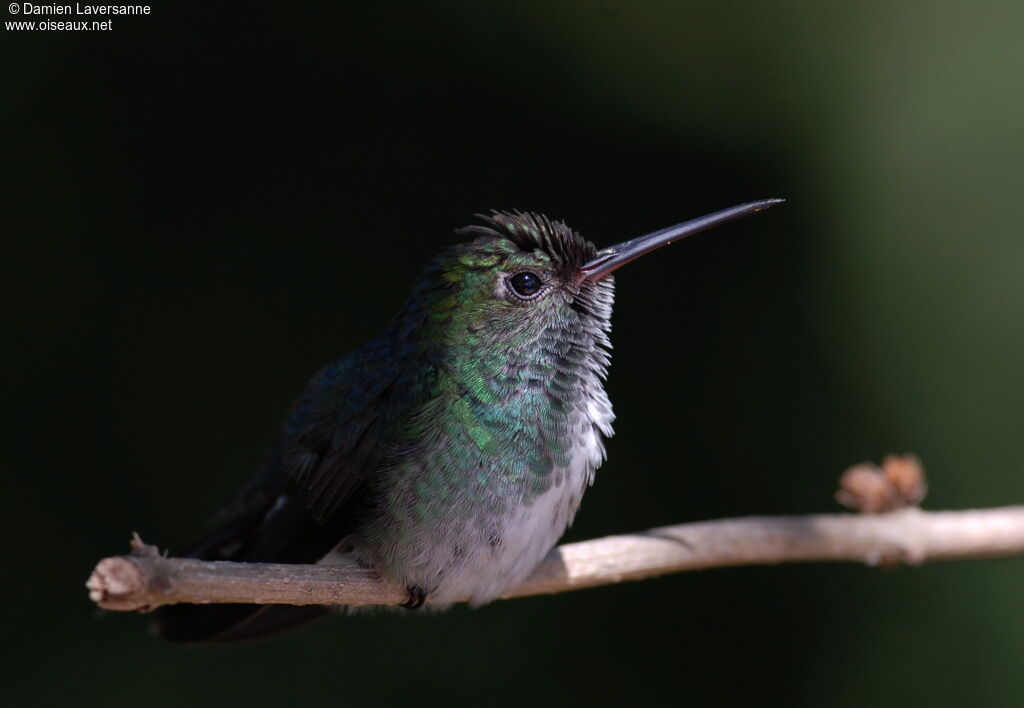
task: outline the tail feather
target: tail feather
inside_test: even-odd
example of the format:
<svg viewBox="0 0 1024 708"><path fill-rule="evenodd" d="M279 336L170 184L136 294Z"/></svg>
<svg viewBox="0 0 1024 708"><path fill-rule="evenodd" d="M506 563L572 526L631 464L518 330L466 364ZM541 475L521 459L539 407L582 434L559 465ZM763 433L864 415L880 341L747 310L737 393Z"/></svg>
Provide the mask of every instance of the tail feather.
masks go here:
<svg viewBox="0 0 1024 708"><path fill-rule="evenodd" d="M218 529L188 550L184 555L205 560L229 560L245 562L310 563L321 560L337 543L341 529L326 527L316 522L302 504L286 503L269 514L251 516L235 520ZM296 606L245 604L196 605L182 604L160 608L156 611L154 627L159 636L171 642L196 643L224 643L249 640L272 635L313 620L328 613L329 608L315 605Z"/></svg>
<svg viewBox="0 0 1024 708"><path fill-rule="evenodd" d="M183 605L166 606L158 610L155 624L157 633L165 640L176 643L222 644L246 641L269 637L327 615L329 608L317 605L301 606L236 604L214 605Z"/></svg>

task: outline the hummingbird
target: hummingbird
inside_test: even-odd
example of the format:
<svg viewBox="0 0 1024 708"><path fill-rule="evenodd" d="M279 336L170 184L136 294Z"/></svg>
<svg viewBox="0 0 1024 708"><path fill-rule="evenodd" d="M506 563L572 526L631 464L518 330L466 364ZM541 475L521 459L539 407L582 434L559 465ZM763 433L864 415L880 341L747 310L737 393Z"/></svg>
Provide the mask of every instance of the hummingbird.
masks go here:
<svg viewBox="0 0 1024 708"><path fill-rule="evenodd" d="M443 251L427 264L404 305L380 336L316 373L293 405L266 463L243 485L222 516L223 525L182 555L202 559L286 563L320 563L341 552L408 589L407 609L463 602L482 606L529 576L571 523L606 454L603 439L612 435L613 410L604 386L610 360L614 272L628 262L679 239L780 204L781 198L744 203L600 250L562 222L535 213L496 211L455 232L468 239ZM157 632L170 641L221 643L273 634L328 612L322 606L174 605L158 610Z"/></svg>

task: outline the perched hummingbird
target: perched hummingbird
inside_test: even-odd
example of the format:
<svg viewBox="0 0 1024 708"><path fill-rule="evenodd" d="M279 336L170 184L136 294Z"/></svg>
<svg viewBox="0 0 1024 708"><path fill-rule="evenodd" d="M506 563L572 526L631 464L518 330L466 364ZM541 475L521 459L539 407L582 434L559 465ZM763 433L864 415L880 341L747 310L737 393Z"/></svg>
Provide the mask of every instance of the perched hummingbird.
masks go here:
<svg viewBox="0 0 1024 708"><path fill-rule="evenodd" d="M496 212L457 232L473 239L446 249L429 263L396 317L379 337L315 374L293 407L266 465L244 484L227 513L227 523L183 555L252 562L317 563L335 551L347 553L385 578L408 587L407 607L467 600L473 605L486 604L529 575L570 524L605 455L602 438L612 435L613 410L603 386L610 360L610 321L613 299L613 270L670 242L782 202L774 199L742 204L600 250L564 224L534 213ZM159 610L158 629L168 640L217 642L251 638L282 630L328 611L325 607L237 605L201 606L177 605Z"/></svg>

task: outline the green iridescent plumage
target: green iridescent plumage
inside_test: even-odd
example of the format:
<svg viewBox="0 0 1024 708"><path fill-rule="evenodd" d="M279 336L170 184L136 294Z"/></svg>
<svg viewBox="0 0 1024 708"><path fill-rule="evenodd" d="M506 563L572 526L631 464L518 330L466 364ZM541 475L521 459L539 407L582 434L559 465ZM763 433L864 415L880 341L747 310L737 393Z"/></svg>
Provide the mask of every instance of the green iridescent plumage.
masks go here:
<svg viewBox="0 0 1024 708"><path fill-rule="evenodd" d="M604 455L603 438L611 434L612 410L602 384L610 361L609 329L613 295L612 270L672 240L771 205L764 201L737 207L600 251L563 224L535 214L496 212L459 232L473 240L445 250L428 264L403 307L383 334L315 375L295 404L267 464L245 484L227 513L226 525L187 552L199 558L292 563L324 562L335 551L352 554L357 560L410 589L410 606L467 600L475 604L486 603L528 575L570 523ZM170 608L160 611L160 632L174 640L230 641L275 632L322 612L323 608L231 606Z"/></svg>

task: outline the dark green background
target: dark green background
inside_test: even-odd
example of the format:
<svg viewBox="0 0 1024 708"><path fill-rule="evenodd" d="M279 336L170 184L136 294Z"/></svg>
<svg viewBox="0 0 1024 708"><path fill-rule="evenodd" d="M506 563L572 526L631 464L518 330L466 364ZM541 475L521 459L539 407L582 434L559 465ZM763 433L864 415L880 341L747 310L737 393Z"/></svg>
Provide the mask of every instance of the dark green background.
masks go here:
<svg viewBox="0 0 1024 708"><path fill-rule="evenodd" d="M290 401L312 371L373 336L397 309L422 264L477 212L499 207L537 210L565 220L601 246L747 199L786 196L786 206L664 250L620 272L610 390L619 418L606 463L569 536L578 539L703 518L833 510L832 490L844 466L892 451L916 451L931 473L930 508L993 506L1023 500L1024 197L1024 10L1019 3L865 2L545 2L271 5L244 12L195 3L155 3L150 17L115 18L112 32L2 34L2 210L5 355L4 644L0 697L6 705L268 705L292 701L321 705L620 705L627 702L816 706L1015 706L1024 702L1024 566L1018 560L959 563L888 572L850 565L743 569L699 573L430 616L390 615L336 619L268 643L227 650L186 650L152 640L141 616L96 616L82 585L97 558L125 550L132 529L162 547L181 548L258 462Z"/></svg>

